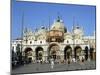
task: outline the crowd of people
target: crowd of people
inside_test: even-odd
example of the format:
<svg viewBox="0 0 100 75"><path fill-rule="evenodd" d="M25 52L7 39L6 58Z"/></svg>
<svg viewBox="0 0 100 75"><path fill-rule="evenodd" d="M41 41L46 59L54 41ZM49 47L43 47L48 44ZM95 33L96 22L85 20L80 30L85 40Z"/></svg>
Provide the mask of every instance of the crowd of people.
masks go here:
<svg viewBox="0 0 100 75"><path fill-rule="evenodd" d="M33 61L29 59L24 58L19 60L13 60L12 63L12 68L16 67L27 64L31 63L36 64L36 63L45 64L50 64L51 65L51 69L53 69L55 64L69 64L73 62L74 63L84 63L85 59L84 57L81 57L77 59L73 58L64 60L59 60L52 58L51 58L48 60L43 61L42 59L40 60L35 60Z"/></svg>

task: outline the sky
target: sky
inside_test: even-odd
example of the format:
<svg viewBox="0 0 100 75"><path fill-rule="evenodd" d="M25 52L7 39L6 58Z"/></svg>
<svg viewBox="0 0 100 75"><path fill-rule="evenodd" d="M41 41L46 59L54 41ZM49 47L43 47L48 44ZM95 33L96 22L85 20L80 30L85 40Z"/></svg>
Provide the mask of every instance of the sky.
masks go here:
<svg viewBox="0 0 100 75"><path fill-rule="evenodd" d="M28 28L32 30L33 32L36 28L38 29L42 26L44 26L48 28L50 23L50 27L52 25L55 19L57 19L57 18L59 15L64 22L64 25L70 33L72 30L73 24L76 25L77 25L83 28L84 30L84 35L93 35L94 30L95 32L96 20L96 7L94 6L86 5L82 5L66 4L51 3L31 2L18 1L12 0L11 7L11 35L12 39L17 39L15 38L21 37L22 25L23 24L23 29L24 28ZM22 17L23 19L22 15L24 14L24 17L23 22L22 24Z"/></svg>

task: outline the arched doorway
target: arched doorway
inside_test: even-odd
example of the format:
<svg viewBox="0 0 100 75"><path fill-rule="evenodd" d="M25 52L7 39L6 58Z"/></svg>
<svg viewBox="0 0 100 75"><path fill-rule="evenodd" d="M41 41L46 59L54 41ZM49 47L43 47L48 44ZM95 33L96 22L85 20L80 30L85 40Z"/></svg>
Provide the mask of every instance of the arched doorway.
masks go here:
<svg viewBox="0 0 100 75"><path fill-rule="evenodd" d="M80 58L79 57L81 56L81 52L82 50L80 46L76 46L74 50L75 55L75 59L79 60Z"/></svg>
<svg viewBox="0 0 100 75"><path fill-rule="evenodd" d="M35 51L36 56L36 60L43 60L43 48L41 47L37 47Z"/></svg>
<svg viewBox="0 0 100 75"><path fill-rule="evenodd" d="M69 59L70 59L70 58L72 54L72 48L70 46L66 46L64 50L64 60Z"/></svg>
<svg viewBox="0 0 100 75"><path fill-rule="evenodd" d="M32 48L28 47L29 48L26 48L24 52L25 52L25 61L29 63L33 62L32 61L32 51L33 53Z"/></svg>
<svg viewBox="0 0 100 75"><path fill-rule="evenodd" d="M88 46L86 46L85 49L85 60L89 59L88 58Z"/></svg>
<svg viewBox="0 0 100 75"><path fill-rule="evenodd" d="M92 46L90 49L90 59L93 60L93 56L94 48Z"/></svg>
<svg viewBox="0 0 100 75"><path fill-rule="evenodd" d="M54 60L59 59L60 59L60 55L59 54L60 50L58 49L60 49L58 45L58 44L57 44L54 43L50 45L48 49L49 49L48 52L48 56L49 58L53 58Z"/></svg>

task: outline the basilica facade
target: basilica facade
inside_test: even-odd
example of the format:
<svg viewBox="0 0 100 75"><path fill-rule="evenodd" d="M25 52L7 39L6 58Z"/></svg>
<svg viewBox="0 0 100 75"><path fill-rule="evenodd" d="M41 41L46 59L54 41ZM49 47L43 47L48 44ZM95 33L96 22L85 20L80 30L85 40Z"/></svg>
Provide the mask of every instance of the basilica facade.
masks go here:
<svg viewBox="0 0 100 75"><path fill-rule="evenodd" d="M96 47L95 40L95 32L93 35L89 36L85 36L83 28L77 25L74 25L71 32L68 31L68 28L65 27L63 20L62 21L59 17L51 24L53 25L49 25L51 26L47 28L43 26L42 25L39 29L35 30L34 31L26 28L27 29L24 29L23 33L23 37L20 39L18 39L12 40L11 45L12 49L16 52L17 49L16 48L18 45L20 48L21 51L22 49L22 55L26 57L26 59L28 59L34 62L34 61L38 60L47 61L51 58L53 58L55 60L59 61L64 60L64 61L73 59L74 57L77 60L84 58L86 60L90 59L91 60L95 60L96 56L96 50L95 45Z"/></svg>

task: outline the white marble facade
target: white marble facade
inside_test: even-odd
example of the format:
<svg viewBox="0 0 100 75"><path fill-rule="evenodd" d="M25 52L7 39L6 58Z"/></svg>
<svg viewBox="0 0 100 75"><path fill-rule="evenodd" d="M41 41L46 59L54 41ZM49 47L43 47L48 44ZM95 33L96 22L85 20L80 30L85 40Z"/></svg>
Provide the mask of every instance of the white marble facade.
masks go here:
<svg viewBox="0 0 100 75"><path fill-rule="evenodd" d="M20 45L20 50L22 46L22 49L23 55L24 57L27 52L27 55L28 53L27 58L31 58L33 61L36 60L41 60L45 61L48 60L49 55L50 56L54 58L55 59L65 60L73 58L78 59L76 58L81 58L81 57L85 58L86 53L84 51L87 46L89 52L90 48L93 48L93 52L97 52L95 50L95 33L91 36L85 36L84 31L82 27L75 25L71 27L73 27L71 32L68 31L68 28L65 28L64 22L59 17L57 20L56 19L52 25L51 24L49 29L49 27L47 28L43 26L42 25L39 29L33 30L27 29L29 28L24 29L23 34L23 38L21 39L16 39L12 40L11 45L12 49L16 52L16 47L19 43ZM51 31L57 31L62 33L61 37L63 41L57 42L60 40L56 41L55 38L50 39L54 41L47 41L48 38L52 36L50 36L48 36L49 32L51 32L50 35L54 34L54 32L52 33ZM56 32L55 34L59 35L58 37L61 35ZM53 36L54 37L58 38L54 35Z"/></svg>

